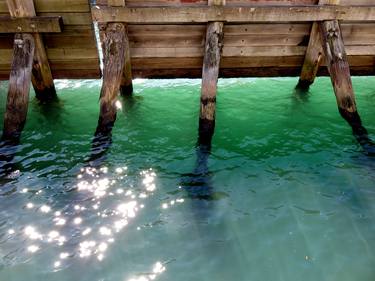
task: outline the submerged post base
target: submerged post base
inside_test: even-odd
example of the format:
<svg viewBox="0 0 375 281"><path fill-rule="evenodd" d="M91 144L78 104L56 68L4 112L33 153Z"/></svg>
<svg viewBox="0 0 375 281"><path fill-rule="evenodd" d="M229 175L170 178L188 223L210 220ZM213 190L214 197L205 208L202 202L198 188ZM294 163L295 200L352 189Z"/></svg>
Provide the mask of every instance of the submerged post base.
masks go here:
<svg viewBox="0 0 375 281"><path fill-rule="evenodd" d="M206 146L208 150L210 150L215 128L215 120L199 119L199 128L198 135L199 133L198 140L198 146Z"/></svg>
<svg viewBox="0 0 375 281"><path fill-rule="evenodd" d="M339 108L340 115L346 120L351 127L354 136L358 142L362 147L367 155L375 156L375 143L370 139L368 135L368 131L366 129L362 124L361 118L360 117L357 111L353 112L350 112L342 108Z"/></svg>
<svg viewBox="0 0 375 281"><path fill-rule="evenodd" d="M297 86L296 84L296 89L303 91L308 91L310 87L313 83L312 81L305 80L299 79Z"/></svg>
<svg viewBox="0 0 375 281"><path fill-rule="evenodd" d="M41 90L36 90L34 86L34 88L36 97L40 102L45 103L53 102L58 100L58 97L56 93L55 87L53 84L51 87L45 88Z"/></svg>
<svg viewBox="0 0 375 281"><path fill-rule="evenodd" d="M130 96L133 94L133 84L129 84L127 85L121 85L120 88L120 92L121 96L125 97Z"/></svg>

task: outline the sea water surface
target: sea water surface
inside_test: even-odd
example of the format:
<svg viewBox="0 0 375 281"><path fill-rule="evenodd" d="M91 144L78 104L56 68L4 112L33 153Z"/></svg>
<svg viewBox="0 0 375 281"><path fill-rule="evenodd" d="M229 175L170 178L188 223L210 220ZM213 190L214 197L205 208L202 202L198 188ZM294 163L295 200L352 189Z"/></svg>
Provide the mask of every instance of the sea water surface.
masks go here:
<svg viewBox="0 0 375 281"><path fill-rule="evenodd" d="M195 170L198 116L200 95L200 80L136 80L134 97L119 100L120 109L113 133L113 143L105 158L93 168L88 162L92 138L98 119L100 81L78 80L56 80L59 102L43 106L31 94L27 123L13 163L15 168L11 174L1 176L0 203L0 281L79 281L167 281L218 280L353 281L375 281L375 159L366 156L352 135L350 128L339 115L329 78L319 78L306 95L294 91L297 78L272 79L220 79L217 106L217 124L203 185L211 193L208 197L193 197L189 191L200 183L185 184ZM375 79L370 77L354 78L358 109L371 137L375 139ZM0 86L0 120L2 124L6 100L7 85L3 82Z"/></svg>

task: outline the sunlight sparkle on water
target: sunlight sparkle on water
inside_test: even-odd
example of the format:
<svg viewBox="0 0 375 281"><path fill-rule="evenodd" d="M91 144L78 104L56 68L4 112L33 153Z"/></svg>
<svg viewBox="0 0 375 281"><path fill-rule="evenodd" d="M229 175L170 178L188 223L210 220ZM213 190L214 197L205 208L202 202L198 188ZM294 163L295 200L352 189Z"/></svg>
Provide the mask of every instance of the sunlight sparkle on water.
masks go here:
<svg viewBox="0 0 375 281"><path fill-rule="evenodd" d="M51 207L46 205L42 205L44 206L41 206L40 211L44 213L49 213L51 211Z"/></svg>
<svg viewBox="0 0 375 281"><path fill-rule="evenodd" d="M165 265L159 261L154 264L154 265L151 272L147 274L142 274L141 276L129 279L128 281L149 281L154 280L162 273L166 270Z"/></svg>
<svg viewBox="0 0 375 281"><path fill-rule="evenodd" d="M77 191L85 199L76 201L63 207L59 210L54 210L49 204L41 203L36 209L33 225L24 226L22 234L31 244L25 246L28 253L35 253L44 248L47 253L49 248L59 246L60 250L56 257L51 257L52 265L55 271L60 269L65 259L70 258L94 258L100 262L109 254L111 244L115 242L116 235L131 225L131 221L136 218L138 212L146 206L146 199L153 195L156 190L156 173L151 169L140 171L139 185L135 187L132 183L128 186L123 183L127 176L127 167L123 166L114 169L112 174L107 166L99 169L91 168L83 168L76 183ZM148 281L154 279L164 268L161 263L156 263L152 269L152 273L143 277ZM40 217L49 221L51 225L38 225ZM29 202L25 205L27 209L34 209L36 204ZM10 229L6 232L10 235L16 234L16 230ZM94 214L98 219L94 222L90 219ZM51 218L44 215L51 213ZM11 238L16 239L17 235Z"/></svg>
<svg viewBox="0 0 375 281"><path fill-rule="evenodd" d="M33 253L37 252L40 248L36 245L32 245L27 248L28 252Z"/></svg>

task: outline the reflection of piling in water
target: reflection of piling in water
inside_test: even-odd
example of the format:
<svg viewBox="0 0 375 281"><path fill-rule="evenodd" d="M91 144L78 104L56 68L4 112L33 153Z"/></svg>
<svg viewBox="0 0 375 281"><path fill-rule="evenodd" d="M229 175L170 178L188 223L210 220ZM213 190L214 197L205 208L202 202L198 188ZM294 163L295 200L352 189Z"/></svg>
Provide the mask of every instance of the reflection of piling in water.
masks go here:
<svg viewBox="0 0 375 281"><path fill-rule="evenodd" d="M111 134L107 135L97 134L99 135L95 135L93 139L91 148L90 157L88 161L89 165L93 167L98 167L104 161L106 153L107 153L112 143L112 138Z"/></svg>
<svg viewBox="0 0 375 281"><path fill-rule="evenodd" d="M212 200L213 189L211 181L211 178L208 167L208 161L210 153L210 147L202 144L198 144L196 151L196 157L197 157L193 173L183 175L181 182L181 184L187 193L189 198L195 199L208 200Z"/></svg>
<svg viewBox="0 0 375 281"><path fill-rule="evenodd" d="M2 141L0 143L0 178L9 174L13 171L15 170L15 164L13 161L14 157L16 154L18 150L19 138L16 142Z"/></svg>

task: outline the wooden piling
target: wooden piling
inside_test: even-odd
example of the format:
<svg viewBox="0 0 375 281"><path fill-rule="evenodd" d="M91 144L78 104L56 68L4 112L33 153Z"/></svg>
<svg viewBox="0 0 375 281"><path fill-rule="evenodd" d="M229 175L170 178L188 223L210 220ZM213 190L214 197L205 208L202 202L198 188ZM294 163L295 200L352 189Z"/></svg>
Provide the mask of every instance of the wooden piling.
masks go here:
<svg viewBox="0 0 375 281"><path fill-rule="evenodd" d="M297 87L298 89L307 90L314 81L316 77L322 59L323 53L320 33L319 30L319 24L314 22L312 26L309 42L304 61L300 77Z"/></svg>
<svg viewBox="0 0 375 281"><path fill-rule="evenodd" d="M369 137L367 131L362 124L362 122L357 110L355 98L350 74L350 70L341 31L340 26L337 20L326 21L319 24L326 61L337 102L339 111L341 115L348 123L351 127L354 135L360 144L368 154L375 155L375 146Z"/></svg>
<svg viewBox="0 0 375 281"><path fill-rule="evenodd" d="M340 112L346 115L355 113L357 111L350 73L349 65L339 24L337 20L325 21L319 24L322 40L323 48L325 53L326 61L331 80Z"/></svg>
<svg viewBox="0 0 375 281"><path fill-rule="evenodd" d="M125 38L124 42L125 52L125 58L123 74L121 81L120 88L120 92L122 96L128 96L132 94L133 93L132 74L131 65L130 46L128 36L128 31L127 26L124 22L125 30ZM121 6L125 7L127 1L123 0L108 0L108 6L121 7Z"/></svg>
<svg viewBox="0 0 375 281"><path fill-rule="evenodd" d="M13 58L9 80L9 86L3 131L2 140L16 145L19 141L26 119L28 107L33 58L35 49L35 45L33 36L29 34L16 34L14 39Z"/></svg>
<svg viewBox="0 0 375 281"><path fill-rule="evenodd" d="M307 48L303 65L299 81L296 88L303 90L308 90L310 86L314 82L322 60L323 55L323 51L320 32L318 23L314 22L312 25L309 41L308 47ZM318 5L338 5L340 0L320 0Z"/></svg>
<svg viewBox="0 0 375 281"><path fill-rule="evenodd" d="M125 56L125 25L121 23L110 23L106 25L105 34L105 38L103 52L104 59L103 82L100 97L100 112L97 129L95 135L103 135L105 136L110 135L113 126L116 119L116 114L117 110L116 105L117 98L119 91L124 68Z"/></svg>
<svg viewBox="0 0 375 281"><path fill-rule="evenodd" d="M223 32L224 22L211 22L207 24L205 49L202 72L201 99L200 110L198 144L211 146L211 141L214 133L215 125L216 97L221 55L223 47L223 42L224 34ZM225 5L225 0L209 0L208 5Z"/></svg>
<svg viewBox="0 0 375 281"><path fill-rule="evenodd" d="M32 81L36 96L39 100L46 101L56 99L56 92L51 71L43 41L42 37L39 33L34 33L35 47L35 54L33 63L32 74ZM12 17L35 17L36 15L34 4L33 0L7 0L8 9Z"/></svg>

